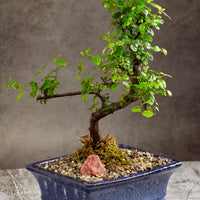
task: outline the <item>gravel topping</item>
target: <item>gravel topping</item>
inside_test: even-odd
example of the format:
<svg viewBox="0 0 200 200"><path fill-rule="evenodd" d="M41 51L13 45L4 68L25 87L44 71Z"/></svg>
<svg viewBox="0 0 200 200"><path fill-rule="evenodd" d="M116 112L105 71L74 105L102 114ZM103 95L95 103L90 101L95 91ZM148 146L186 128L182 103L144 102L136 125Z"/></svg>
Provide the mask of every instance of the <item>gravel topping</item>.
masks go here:
<svg viewBox="0 0 200 200"><path fill-rule="evenodd" d="M47 163L42 165L37 165L40 167L56 173L76 179L78 179L87 182L96 182L104 180L112 179L120 177L127 177L127 176L141 172L147 171L151 169L156 168L160 166L165 165L172 162L172 160L166 158L156 157L152 154L148 152L142 152L135 149L134 150L130 149L121 149L131 163L133 163L132 165L114 166L105 166L106 168L106 173L100 176L97 175L95 176L82 175L80 172L82 166L85 160L82 160L80 163L75 160L74 159L71 155L65 156L67 157L60 158L51 163Z"/></svg>

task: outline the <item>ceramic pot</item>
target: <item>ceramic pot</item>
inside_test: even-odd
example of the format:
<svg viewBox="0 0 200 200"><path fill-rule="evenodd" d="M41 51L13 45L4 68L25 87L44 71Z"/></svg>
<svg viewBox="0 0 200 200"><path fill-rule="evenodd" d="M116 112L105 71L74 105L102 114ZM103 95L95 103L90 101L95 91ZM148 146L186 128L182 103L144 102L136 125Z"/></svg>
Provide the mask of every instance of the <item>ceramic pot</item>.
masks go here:
<svg viewBox="0 0 200 200"><path fill-rule="evenodd" d="M173 172L176 168L181 166L180 162L170 158L172 161L171 163L143 172L131 175L127 177L122 177L114 179L95 182L90 183L64 176L60 175L37 166L49 162L53 162L60 157L29 164L25 167L34 175L38 182L40 187L42 200L165 200L167 184L169 179ZM124 145L119 145L120 149L121 148L137 149L136 148ZM163 156L156 154L153 156L159 156L164 158ZM139 152L144 150L138 149Z"/></svg>

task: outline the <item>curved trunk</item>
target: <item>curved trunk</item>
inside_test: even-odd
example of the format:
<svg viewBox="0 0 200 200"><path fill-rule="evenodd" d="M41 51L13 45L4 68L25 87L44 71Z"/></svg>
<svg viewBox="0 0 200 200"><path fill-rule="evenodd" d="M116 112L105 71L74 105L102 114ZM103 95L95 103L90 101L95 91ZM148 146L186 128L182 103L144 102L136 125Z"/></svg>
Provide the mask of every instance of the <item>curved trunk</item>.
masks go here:
<svg viewBox="0 0 200 200"><path fill-rule="evenodd" d="M138 98L133 95L131 93L124 97L124 101L123 105L121 101L117 102L111 104L111 107L107 110L103 109L105 108L103 107L99 109L95 112L91 114L89 130L90 132L90 136L92 140L92 145L94 148L96 144L101 141L101 136L99 128L99 120L107 116L108 115L113 113L117 111L126 107L132 103L138 100Z"/></svg>

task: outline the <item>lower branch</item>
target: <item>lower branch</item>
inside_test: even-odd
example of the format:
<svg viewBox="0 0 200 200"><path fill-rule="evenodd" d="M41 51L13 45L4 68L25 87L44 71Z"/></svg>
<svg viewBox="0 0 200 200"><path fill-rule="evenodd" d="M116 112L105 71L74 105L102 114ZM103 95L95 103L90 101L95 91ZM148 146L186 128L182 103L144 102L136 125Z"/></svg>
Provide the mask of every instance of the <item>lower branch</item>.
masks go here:
<svg viewBox="0 0 200 200"><path fill-rule="evenodd" d="M72 96L81 95L81 91L76 91L78 92L71 92L58 94L52 95L45 95L42 97L38 97L37 100L45 100L55 98L61 97Z"/></svg>
<svg viewBox="0 0 200 200"><path fill-rule="evenodd" d="M52 95L43 94L45 95L42 97L38 97L37 100L44 100L45 103L47 99L57 98L62 97L72 96L81 95L82 91L78 91L76 92L71 92L58 94ZM106 104L105 101L101 95L100 93L92 92L88 93L91 94L98 96L100 98L102 105L103 108Z"/></svg>

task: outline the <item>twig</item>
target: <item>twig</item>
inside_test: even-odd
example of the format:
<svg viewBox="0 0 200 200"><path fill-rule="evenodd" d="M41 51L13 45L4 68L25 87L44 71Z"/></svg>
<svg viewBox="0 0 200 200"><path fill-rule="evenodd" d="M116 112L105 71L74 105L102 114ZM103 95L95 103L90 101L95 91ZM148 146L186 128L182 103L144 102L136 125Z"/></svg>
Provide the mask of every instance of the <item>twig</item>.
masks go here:
<svg viewBox="0 0 200 200"><path fill-rule="evenodd" d="M45 93L43 97L38 97L37 100L44 100L45 104L46 102L46 100L49 99L63 97L72 96L81 95L82 91L79 91L75 92L71 92L58 94L52 95L48 95ZM92 92L91 92L87 94L92 94L98 96L100 98L102 105L102 107L105 107L106 103L103 97L100 93Z"/></svg>

